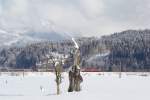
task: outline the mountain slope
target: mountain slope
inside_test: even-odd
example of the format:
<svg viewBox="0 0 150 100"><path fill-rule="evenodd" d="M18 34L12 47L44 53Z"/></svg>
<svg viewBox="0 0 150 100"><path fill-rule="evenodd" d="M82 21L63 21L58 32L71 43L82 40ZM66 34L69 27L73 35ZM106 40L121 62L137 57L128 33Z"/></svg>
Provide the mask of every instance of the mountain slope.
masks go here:
<svg viewBox="0 0 150 100"><path fill-rule="evenodd" d="M13 33L11 33L4 30L1 30L0 28L0 46L14 46L12 45L19 46L24 46L26 44L34 42L49 40L53 41L57 41L62 40L69 39L69 36L65 36L67 35L61 33L60 35L60 33L52 32L43 32L43 33L41 32L37 33L39 32L34 32L18 33L11 32Z"/></svg>

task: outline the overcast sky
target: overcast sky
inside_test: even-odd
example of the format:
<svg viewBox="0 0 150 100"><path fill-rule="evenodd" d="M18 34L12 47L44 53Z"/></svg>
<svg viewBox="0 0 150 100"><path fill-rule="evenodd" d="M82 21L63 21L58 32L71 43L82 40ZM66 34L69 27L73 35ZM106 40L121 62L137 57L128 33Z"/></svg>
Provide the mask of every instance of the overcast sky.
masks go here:
<svg viewBox="0 0 150 100"><path fill-rule="evenodd" d="M79 34L87 36L99 36L110 33L122 31L128 29L143 29L150 28L150 0L0 0L0 29L2 30L6 30L10 32L12 31L19 32L33 31L40 32L48 32L55 31L60 33L64 33Z"/></svg>

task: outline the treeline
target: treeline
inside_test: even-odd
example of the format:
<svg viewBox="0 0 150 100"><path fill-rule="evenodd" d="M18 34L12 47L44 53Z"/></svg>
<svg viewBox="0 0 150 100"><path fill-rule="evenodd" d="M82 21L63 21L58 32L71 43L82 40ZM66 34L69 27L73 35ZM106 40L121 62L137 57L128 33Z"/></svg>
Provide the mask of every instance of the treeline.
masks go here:
<svg viewBox="0 0 150 100"><path fill-rule="evenodd" d="M36 64L37 64L44 61L45 60L50 59L50 57L54 56L50 53L55 52L66 54L68 54L68 53L72 46L72 44L71 42L66 40L67 41L55 42L50 41L46 42L36 43L28 45L27 46L18 48L18 47L7 48L7 49L5 48L1 49L0 52L0 67L15 68L19 68L17 69L24 68L24 69L33 68L35 70L36 66L37 68Z"/></svg>
<svg viewBox="0 0 150 100"><path fill-rule="evenodd" d="M73 54L75 50L74 45L75 44L71 41L73 40L64 40L62 41L57 41L59 42L54 41L50 41L35 43L28 45L24 47L20 47L2 48L0 51L0 68L18 69L32 69L35 71L37 71L38 67L42 67L46 65L47 66L53 68L54 66L53 61L52 64L48 64L51 59L60 59L58 58L60 55L63 56L61 59L64 59L66 55L68 57L65 62L64 67L67 68L71 66L72 63L73 65ZM88 57L92 50L89 48L93 48L97 46L96 45L93 41L95 41L95 39L93 38L79 38L77 39L76 39L80 46L81 56L84 57Z"/></svg>

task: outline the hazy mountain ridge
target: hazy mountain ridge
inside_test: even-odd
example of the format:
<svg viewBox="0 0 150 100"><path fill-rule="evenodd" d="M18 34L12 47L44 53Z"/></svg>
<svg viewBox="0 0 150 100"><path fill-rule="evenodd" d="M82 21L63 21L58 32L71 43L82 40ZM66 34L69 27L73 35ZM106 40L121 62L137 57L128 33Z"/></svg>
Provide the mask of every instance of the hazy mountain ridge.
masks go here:
<svg viewBox="0 0 150 100"><path fill-rule="evenodd" d="M32 31L34 32L31 31L23 33L8 32L4 30L0 30L0 46L2 47L17 46L24 46L28 44L34 43L42 41L58 41L63 40L71 38L65 34L61 33L62 34L55 32L36 32Z"/></svg>

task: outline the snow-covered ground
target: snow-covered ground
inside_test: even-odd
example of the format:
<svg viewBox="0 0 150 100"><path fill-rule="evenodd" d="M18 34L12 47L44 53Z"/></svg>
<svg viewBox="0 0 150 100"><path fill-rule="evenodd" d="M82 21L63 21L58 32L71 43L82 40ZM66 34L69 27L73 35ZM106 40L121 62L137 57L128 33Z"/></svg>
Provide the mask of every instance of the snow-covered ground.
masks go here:
<svg viewBox="0 0 150 100"><path fill-rule="evenodd" d="M55 77L54 73L24 73L24 77L22 73L1 73L0 78L0 100L150 100L150 73L122 73L121 78L120 77L119 73L105 73L95 72L91 73L83 72L82 75L84 80L82 84L82 91L80 92L75 92L69 93L67 92L68 86L68 75L67 73L63 73L63 80L61 86L61 93L60 95L56 95L56 88Z"/></svg>

